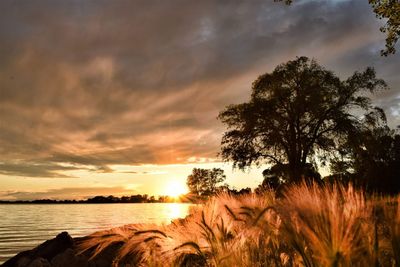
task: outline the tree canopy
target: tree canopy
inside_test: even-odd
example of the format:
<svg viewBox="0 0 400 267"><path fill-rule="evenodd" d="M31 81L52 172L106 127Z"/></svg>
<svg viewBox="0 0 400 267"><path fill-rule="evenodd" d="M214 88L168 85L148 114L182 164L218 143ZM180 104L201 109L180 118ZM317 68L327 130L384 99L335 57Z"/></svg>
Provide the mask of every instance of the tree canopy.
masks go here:
<svg viewBox="0 0 400 267"><path fill-rule="evenodd" d="M399 38L400 32L400 0L369 0L374 12L378 18L386 20L385 25L380 28L381 32L386 33L386 40L385 49L381 51L382 55L386 56L390 54L394 54L396 51L395 46Z"/></svg>
<svg viewBox="0 0 400 267"><path fill-rule="evenodd" d="M323 161L342 143L352 134L361 130L364 126L366 121L371 124L385 123L385 115L382 109L374 107L366 94L387 87L383 80L376 78L374 69L368 68L361 72L356 72L349 78L342 80L332 72L325 69L316 62L305 57L299 57L294 60L277 66L273 72L261 75L253 82L250 102L228 106L219 114L219 118L229 129L224 133L221 143L221 154L224 160L233 162L234 166L243 169L252 165L265 163L283 165L287 164L290 181L294 182L302 180L307 164L314 162L317 156Z"/></svg>
<svg viewBox="0 0 400 267"><path fill-rule="evenodd" d="M196 195L207 196L214 194L217 190L219 184L223 182L226 178L222 169L218 168L208 169L194 168L191 175L188 176L187 181L187 185L191 193Z"/></svg>
<svg viewBox="0 0 400 267"><path fill-rule="evenodd" d="M283 185L288 184L290 176L289 173L289 164L276 164L269 168L265 169L262 173L264 179L261 184L255 190L258 194L268 189L272 189L277 190ZM302 174L304 178L311 181L320 182L321 180L321 175L317 172L315 167L311 164L307 163L304 167Z"/></svg>
<svg viewBox="0 0 400 267"><path fill-rule="evenodd" d="M369 191L375 191L389 193L398 193L400 190L400 135L386 126L374 128L367 128L357 134L353 135L344 143L339 147L339 153L333 162L332 167L333 178L336 179L338 178L345 181L351 181L356 184L364 187Z"/></svg>

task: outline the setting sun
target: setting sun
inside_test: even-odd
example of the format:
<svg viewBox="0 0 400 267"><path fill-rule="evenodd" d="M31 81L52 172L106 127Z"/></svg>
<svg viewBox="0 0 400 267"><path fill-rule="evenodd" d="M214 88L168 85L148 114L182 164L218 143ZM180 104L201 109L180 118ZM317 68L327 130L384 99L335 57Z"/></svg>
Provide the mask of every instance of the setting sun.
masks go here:
<svg viewBox="0 0 400 267"><path fill-rule="evenodd" d="M172 181L168 183L165 188L165 194L171 197L172 197L176 198L183 194L185 194L189 191L188 190L185 184L182 183L177 181Z"/></svg>
<svg viewBox="0 0 400 267"><path fill-rule="evenodd" d="M65 266L220 266L224 267L275 266L400 266L400 0L339 0L167 1L86 1L0 0L0 267Z"/></svg>

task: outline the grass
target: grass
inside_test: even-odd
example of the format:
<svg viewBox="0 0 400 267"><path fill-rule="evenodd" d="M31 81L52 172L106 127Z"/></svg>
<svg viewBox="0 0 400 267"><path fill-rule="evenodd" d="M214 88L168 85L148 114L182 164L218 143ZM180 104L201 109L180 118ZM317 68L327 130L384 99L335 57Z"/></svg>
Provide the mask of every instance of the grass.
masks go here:
<svg viewBox="0 0 400 267"><path fill-rule="evenodd" d="M82 251L90 251L94 257L111 245L120 244L119 252L115 255L114 266L272 266L400 266L400 214L399 197L368 196L360 190L355 190L352 186L334 185L321 186L314 184L309 185L301 184L287 189L281 197L277 198L272 190L261 195L251 194L239 196L221 194L192 209L188 217L163 226L139 225L121 227L93 234L80 245Z"/></svg>

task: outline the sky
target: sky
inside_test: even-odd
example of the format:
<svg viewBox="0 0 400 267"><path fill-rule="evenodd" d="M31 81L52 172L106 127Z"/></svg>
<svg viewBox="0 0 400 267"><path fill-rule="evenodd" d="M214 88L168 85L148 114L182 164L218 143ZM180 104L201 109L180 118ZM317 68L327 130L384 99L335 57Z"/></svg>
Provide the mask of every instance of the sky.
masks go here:
<svg viewBox="0 0 400 267"><path fill-rule="evenodd" d="M139 194L162 195L171 182L184 184L192 169L220 167L225 170L228 184L237 188L254 187L261 182L263 166L244 172L233 170L230 163L222 163L218 155L224 125L216 118L226 105L245 102L249 99L252 81L262 74L271 71L279 64L300 56L314 58L320 64L344 79L356 71L371 66L375 68L378 76L386 81L391 89L372 96L373 103L385 109L390 127L400 126L400 53L386 57L379 56L386 36L378 30L384 22L376 19L367 0L316 1L297 1L290 6L268 0L238 1L153 0L117 1L97 0L40 1L1 0L0 5L0 199L78 199L98 195L126 195Z"/></svg>

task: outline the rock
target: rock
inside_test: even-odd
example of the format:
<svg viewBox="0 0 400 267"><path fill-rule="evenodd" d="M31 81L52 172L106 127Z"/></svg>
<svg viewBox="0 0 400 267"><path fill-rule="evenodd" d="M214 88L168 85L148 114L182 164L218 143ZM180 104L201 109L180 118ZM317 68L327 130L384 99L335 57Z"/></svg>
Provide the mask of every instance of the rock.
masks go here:
<svg viewBox="0 0 400 267"><path fill-rule="evenodd" d="M29 267L51 267L50 263L45 259L43 258L37 258L31 262L28 266Z"/></svg>
<svg viewBox="0 0 400 267"><path fill-rule="evenodd" d="M66 232L62 232L53 239L46 241L32 250L25 251L18 254L4 263L3 263L2 267L44 267L51 266L49 262L57 255L63 252L67 249L73 247L74 243L72 237Z"/></svg>
<svg viewBox="0 0 400 267"><path fill-rule="evenodd" d="M77 267L89 267L88 258L83 255L76 255L75 251L73 249L69 248L62 253L57 255L52 259L51 264L52 267L68 267L72 266Z"/></svg>
<svg viewBox="0 0 400 267"><path fill-rule="evenodd" d="M31 258L28 257L24 257L24 256L20 258L15 265L17 267L24 267L26 266L32 261Z"/></svg>
<svg viewBox="0 0 400 267"><path fill-rule="evenodd" d="M77 244L87 239L89 237L83 237L74 239L66 232L62 232L53 239L46 241L32 250L25 251L18 254L4 263L2 267L108 267L112 266L113 261L118 251L121 247L122 243L114 243L105 249L95 257L91 258L93 252L92 249L81 254L78 253ZM124 267L128 266L127 264L123 264Z"/></svg>
<svg viewBox="0 0 400 267"><path fill-rule="evenodd" d="M26 267L32 260L33 259L31 251L25 251L18 254L12 258L6 261L2 266L5 267Z"/></svg>
<svg viewBox="0 0 400 267"><path fill-rule="evenodd" d="M68 248L72 248L74 243L72 238L67 232L63 232L59 234L58 234L55 239L52 239L45 242L34 249L35 256L44 258L50 261L54 257L59 254L63 252Z"/></svg>

